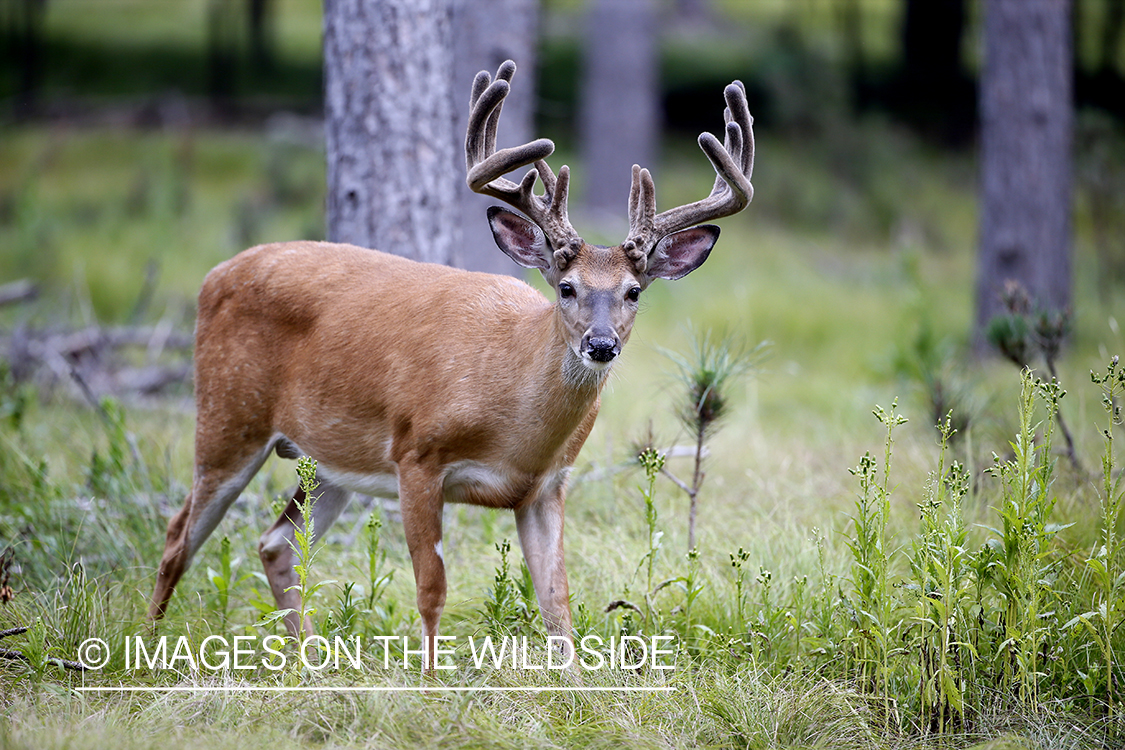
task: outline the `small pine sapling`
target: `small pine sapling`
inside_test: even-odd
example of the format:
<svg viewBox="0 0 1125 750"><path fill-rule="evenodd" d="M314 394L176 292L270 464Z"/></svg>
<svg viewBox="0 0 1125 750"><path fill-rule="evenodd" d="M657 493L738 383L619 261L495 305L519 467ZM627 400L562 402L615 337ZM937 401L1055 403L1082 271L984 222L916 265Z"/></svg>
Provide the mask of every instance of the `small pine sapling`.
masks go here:
<svg viewBox="0 0 1125 750"><path fill-rule="evenodd" d="M694 442L694 465L690 483L682 480L665 467L662 472L687 494L690 502L688 528L688 550L696 548L696 526L699 493L705 478L703 463L706 442L721 426L721 419L728 414L730 407L729 389L735 380L754 371L765 355L770 342L764 341L748 351L728 335L718 340L711 336L695 335L693 339L690 353L686 355L668 351L663 352L676 366L676 378L684 388L682 399L677 415Z"/></svg>

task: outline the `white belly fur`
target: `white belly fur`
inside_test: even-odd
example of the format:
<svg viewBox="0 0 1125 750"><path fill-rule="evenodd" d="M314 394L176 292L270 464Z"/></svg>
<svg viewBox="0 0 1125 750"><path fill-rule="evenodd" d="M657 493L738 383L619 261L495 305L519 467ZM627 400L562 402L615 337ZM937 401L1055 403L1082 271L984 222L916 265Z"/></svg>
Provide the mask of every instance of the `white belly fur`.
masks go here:
<svg viewBox="0 0 1125 750"><path fill-rule="evenodd" d="M473 461L460 461L449 465L446 469L443 484L445 502L466 502L467 496L483 494L499 499L504 498L516 503L521 499L514 496L520 483L517 477L501 469ZM338 470L321 463L317 469L323 480L339 487L378 498L395 499L399 497L398 476L390 473L366 473ZM563 483L570 472L570 467L565 467L541 477L530 488L518 490L521 494L529 489L531 495L536 496L556 490Z"/></svg>
<svg viewBox="0 0 1125 750"><path fill-rule="evenodd" d="M399 495L397 474L377 473L369 474L337 470L319 463L318 472L327 482L361 494L388 499L396 499Z"/></svg>

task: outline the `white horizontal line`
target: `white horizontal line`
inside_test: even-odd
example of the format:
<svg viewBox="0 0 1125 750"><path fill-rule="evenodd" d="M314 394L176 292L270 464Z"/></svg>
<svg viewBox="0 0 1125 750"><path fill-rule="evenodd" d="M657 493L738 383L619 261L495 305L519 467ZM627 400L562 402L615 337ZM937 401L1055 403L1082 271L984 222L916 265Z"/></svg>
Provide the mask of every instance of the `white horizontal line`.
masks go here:
<svg viewBox="0 0 1125 750"><path fill-rule="evenodd" d="M245 685L247 686L173 686L163 687L85 686L73 688L80 692L153 693L192 692L372 692L569 692L672 692L676 690L675 686L657 687L604 686L574 687L561 687L459 686L386 686L294 687Z"/></svg>

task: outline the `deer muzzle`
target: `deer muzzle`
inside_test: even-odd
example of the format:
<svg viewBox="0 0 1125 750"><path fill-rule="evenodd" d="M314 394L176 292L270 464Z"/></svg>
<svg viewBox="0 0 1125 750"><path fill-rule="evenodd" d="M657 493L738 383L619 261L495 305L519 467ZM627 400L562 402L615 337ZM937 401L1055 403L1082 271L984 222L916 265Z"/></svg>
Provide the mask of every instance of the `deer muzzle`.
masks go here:
<svg viewBox="0 0 1125 750"><path fill-rule="evenodd" d="M584 357L595 362L608 363L614 360L620 352L621 346L619 338L613 332L590 332L583 337L581 351Z"/></svg>

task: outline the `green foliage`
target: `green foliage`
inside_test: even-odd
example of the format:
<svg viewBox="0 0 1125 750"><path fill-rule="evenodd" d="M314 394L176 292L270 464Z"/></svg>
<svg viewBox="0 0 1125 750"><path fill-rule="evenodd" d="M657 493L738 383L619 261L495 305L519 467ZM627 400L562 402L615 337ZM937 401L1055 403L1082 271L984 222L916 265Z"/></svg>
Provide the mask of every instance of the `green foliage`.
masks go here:
<svg viewBox="0 0 1125 750"><path fill-rule="evenodd" d="M1086 474L1085 470L1077 454L1073 438L1059 407L1059 402L1066 394L1058 384L1057 361L1065 342L1073 331L1070 309L1056 310L1034 305L1029 293L1020 283L1009 280L1002 295L1007 312L992 319L986 329L986 339L1022 371L1030 369L1041 355L1054 384L1045 396L1053 402L1052 415L1062 432L1069 460L1079 474Z"/></svg>
<svg viewBox="0 0 1125 750"><path fill-rule="evenodd" d="M1007 312L992 319L986 328L986 338L1002 354L1021 370L1032 367L1041 355L1053 373L1055 368L1054 364L1066 339L1072 331L1071 314L1069 310L1056 310L1034 305L1027 290L1017 282L1008 281L1002 298Z"/></svg>
<svg viewBox="0 0 1125 750"><path fill-rule="evenodd" d="M1107 712L1112 721L1120 712L1115 668L1120 668L1115 657L1115 637L1125 614L1125 563L1122 558L1118 529L1125 492L1121 487L1121 475L1114 476L1113 428L1123 423L1117 401L1125 390L1125 369L1119 368L1119 358L1114 356L1103 375L1091 374L1091 380L1102 388L1102 404L1107 414L1107 425L1103 431L1104 449L1102 458L1103 480L1100 502L1102 513L1100 538L1085 563L1094 581L1091 609L1077 615L1065 624L1066 629L1082 624L1096 645L1102 662ZM1096 665L1086 662L1087 690L1092 687L1092 675L1098 671Z"/></svg>
<svg viewBox="0 0 1125 750"><path fill-rule="evenodd" d="M851 524L853 534L848 543L853 559L851 573L853 596L846 604L854 630L852 637L862 680L884 698L884 709L889 717L889 694L891 640L898 626L890 620L895 603L891 599L889 564L892 551L888 549L887 528L891 511L889 482L894 429L906 423L906 418L897 413L897 398L889 412L877 405L873 413L886 428L882 483L877 478L878 471L875 460L868 452L863 456L858 467L848 470L858 479L860 487Z"/></svg>
<svg viewBox="0 0 1125 750"><path fill-rule="evenodd" d="M302 499L296 502L302 522L294 522L294 539L289 544L295 555L294 570L298 577L298 584L285 590L296 590L300 597L300 608L295 610L290 608L277 609L257 622L259 626L268 626L295 617L299 628L318 611L311 604L312 597L323 587L329 585L335 581L310 582L312 564L321 548L313 548L316 538L313 511L318 496L312 494L319 485L316 475L316 461L305 455L298 459L296 468Z"/></svg>
<svg viewBox="0 0 1125 750"><path fill-rule="evenodd" d="M395 571L387 562L387 552L381 541L382 520L376 511L370 514L364 525L364 533L366 556L365 565L360 568L365 574L367 586L365 594L366 618L374 633L384 634L395 631L394 624L396 617L395 603L387 600L385 595L394 578ZM341 598L342 607L350 591L345 591Z"/></svg>
<svg viewBox="0 0 1125 750"><path fill-rule="evenodd" d="M248 573L238 576L237 571L243 561L241 557L233 558L231 550L230 536L224 535L220 541L219 550L219 570L207 567L207 578L215 590L215 607L220 613L222 630L226 630L230 596L235 587L254 578L254 574Z"/></svg>
<svg viewBox="0 0 1125 750"><path fill-rule="evenodd" d="M487 633L495 638L533 633L537 611L533 586L527 566L521 562L521 574L519 580L512 579L508 557L511 550L511 543L506 539L494 546L501 556L500 566L495 569L492 586L487 593L479 613Z"/></svg>
<svg viewBox="0 0 1125 750"><path fill-rule="evenodd" d="M31 388L16 381L12 374L10 365L5 361L0 361L0 423L4 424L9 431L18 433L31 404L33 397Z"/></svg>
<svg viewBox="0 0 1125 750"><path fill-rule="evenodd" d="M354 596L355 582L345 582L338 595L336 606L328 613L325 623L325 628L328 638L332 639L338 636L345 638L352 635L364 613L360 608L360 603Z"/></svg>
<svg viewBox="0 0 1125 750"><path fill-rule="evenodd" d="M685 429L693 436L700 435L709 437L717 430L723 417L730 411L730 399L729 388L735 380L752 372L758 368L768 352L771 343L765 340L749 350L731 335L692 334L690 350L686 355L664 349L664 353L675 365L675 377L683 387L677 415Z"/></svg>
<svg viewBox="0 0 1125 750"><path fill-rule="evenodd" d="M103 452L95 448L91 457L88 473L88 482L92 492L98 496L110 498L119 498L130 489L131 481L130 473L131 465L130 458L131 439L126 430L124 410L119 402L110 398L104 398L100 404L100 408L107 445Z"/></svg>
<svg viewBox="0 0 1125 750"><path fill-rule="evenodd" d="M50 649L47 640L47 628L42 618L37 618L26 632L26 642L22 652L30 668L33 681L38 682L42 680L49 665L49 653Z"/></svg>
<svg viewBox="0 0 1125 750"><path fill-rule="evenodd" d="M704 634L714 634L705 624L696 623L692 618L692 613L697 601L706 587L706 581L702 578L700 570L700 554L698 548L694 548L685 555L687 566L686 574L676 579L675 583L681 590L684 596L682 606L678 608L683 617L677 632L682 633L681 642L684 648L691 653L698 654L699 650L695 644L697 631Z"/></svg>
<svg viewBox="0 0 1125 750"><path fill-rule="evenodd" d="M694 466L690 485L666 470L668 477L689 496L688 549L694 549L698 498L705 476L702 468L706 441L715 434L730 408L729 388L736 379L756 370L771 343L765 340L752 349L747 349L730 335L717 337L709 333L705 335L693 334L690 354L684 355L664 349L664 353L676 366L675 376L683 388L677 416L694 441Z"/></svg>
<svg viewBox="0 0 1125 750"><path fill-rule="evenodd" d="M1052 553L1051 541L1062 527L1051 522L1051 513L1056 501L1052 488L1053 461L1050 452L1053 421L1058 400L1049 397L1047 427L1041 442L1036 446L1037 424L1032 422L1038 396L1050 391L1026 369L1022 376L1022 388L1019 403L1019 431L1012 445L1013 458L1005 461L996 456L988 472L1001 481L1001 506L995 509L1003 524L1000 529L991 529L997 536L990 540L990 579L1005 604L1000 616L1000 643L994 666L1004 675L1005 688L1015 681L1021 699L1034 707L1039 701L1039 650L1049 633L1043 619L1045 601L1057 579L1058 561Z"/></svg>
<svg viewBox="0 0 1125 750"><path fill-rule="evenodd" d="M20 518L28 516L35 503L47 503L56 496L56 490L49 478L47 462L45 458L34 459L30 456L18 430L12 431L0 428L0 479L0 530L11 531L4 526L17 524Z"/></svg>
<svg viewBox="0 0 1125 750"><path fill-rule="evenodd" d="M1026 316L1009 314L995 317L989 323L986 330L986 338L1008 359L1022 369L1031 366L1035 359L1036 351L1031 327Z"/></svg>
<svg viewBox="0 0 1125 750"><path fill-rule="evenodd" d="M969 477L963 466L955 461L946 466L948 446L954 433L951 415L938 425L940 444L938 467L932 474L925 501L918 504L922 522L920 532L913 542L910 559L911 581L905 588L914 596L913 619L916 626L909 631L910 651L918 655L917 673L919 683L920 725L940 735L964 723L966 679L961 665L977 656L973 644L963 639L960 626L971 605L970 553L967 547L968 529L964 520L962 503L968 491Z"/></svg>
<svg viewBox="0 0 1125 750"><path fill-rule="evenodd" d="M734 573L733 584L735 593L734 602L735 613L734 634L745 645L749 645L750 636L745 611L745 576L746 572L744 567L750 556L741 546L736 553L730 553L730 560Z"/></svg>
<svg viewBox="0 0 1125 750"><path fill-rule="evenodd" d="M646 573L644 592L645 600L644 622L646 627L656 627L659 620L659 611L655 609L654 599L660 588L654 588L654 571L662 546L663 532L657 529L659 515L655 503L655 479L665 464L665 457L650 447L641 453L639 460L644 470L647 481L641 492L645 507L645 522L647 530L648 548L638 567L644 566Z"/></svg>
<svg viewBox="0 0 1125 750"><path fill-rule="evenodd" d="M1113 447L1125 377L1115 361L1096 378L1107 414L1097 543L1082 555L1060 540L1068 528L1056 520L1058 491L1051 445L1060 388L1025 373L1019 382L1018 425L1009 456L997 459L979 493L990 498L991 510L967 506L972 475L951 454L952 418L940 423L935 468L914 496L909 486L895 487L889 479L903 418L895 406L874 411L885 432L882 457L865 454L853 472L858 489L840 542L813 528L808 567L765 556L754 538L723 556L696 548L683 557L667 557L655 486L663 461L656 451L645 452L636 531L622 535L622 548L635 561L618 574L643 593L634 605L622 598L603 619L593 614L588 586L575 587L576 634L674 635L680 646L675 680L699 700L706 726L691 736L759 741L766 716L776 716L772 737L813 742L829 724L850 735L835 744L868 748L931 736L956 745L965 734L990 734L1000 713L1010 731L1014 715L1029 733L1050 725L1077 738L1073 747L1117 742L1120 694L1125 555L1120 539L1122 494ZM53 660L72 657L86 637L106 635L119 650L122 633L134 633L140 618L106 576L88 577L85 564L66 566L55 587L0 613L39 626L17 642L29 660L19 671L28 690L63 679ZM349 557L364 586L346 580L319 622L325 635L417 635L409 587L400 593L392 584L394 545L381 537L382 521L375 514L354 525L363 540ZM543 637L528 571L511 560L511 544L502 542L488 595L472 617L459 616L454 604L443 632ZM197 617L231 626L234 589L246 581L230 535L207 549L204 571L212 594ZM315 554L311 522L294 536L303 617L315 614L310 574ZM316 465L304 460L299 466L302 517L312 519ZM903 540L896 511L916 496L917 532ZM135 475L147 468L121 451L132 485L149 483ZM292 671L277 678L284 684L306 684L313 676ZM500 671L494 678L520 686L529 678ZM153 673L145 678L174 685L178 677ZM980 527L968 521L976 512L992 515ZM1105 725L1084 721L1086 716L1106 715ZM189 616L188 630L207 629ZM393 671L375 681L400 679Z"/></svg>

